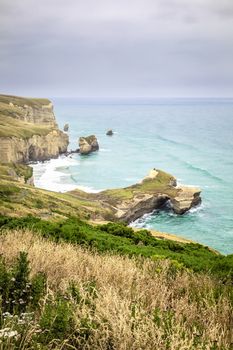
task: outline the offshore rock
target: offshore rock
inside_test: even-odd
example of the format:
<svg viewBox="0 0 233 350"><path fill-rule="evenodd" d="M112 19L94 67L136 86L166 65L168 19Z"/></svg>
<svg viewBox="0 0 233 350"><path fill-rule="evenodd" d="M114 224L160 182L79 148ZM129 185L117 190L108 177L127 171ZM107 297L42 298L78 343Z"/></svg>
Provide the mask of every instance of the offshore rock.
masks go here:
<svg viewBox="0 0 233 350"><path fill-rule="evenodd" d="M113 134L113 130L111 129L109 129L106 133L107 136L112 136Z"/></svg>
<svg viewBox="0 0 233 350"><path fill-rule="evenodd" d="M97 139L95 135L89 135L91 136L84 137L80 137L79 140L79 150L80 154L86 155L90 153L98 150L99 149L99 145Z"/></svg>
<svg viewBox="0 0 233 350"><path fill-rule="evenodd" d="M69 130L69 125L70 124L66 123L63 128L64 132L68 132Z"/></svg>
<svg viewBox="0 0 233 350"><path fill-rule="evenodd" d="M175 213L178 214L182 215L193 207L194 207L201 203L201 196L200 198L201 188L183 186L179 186L180 187L177 187L178 191L177 195L173 198L170 199L172 208Z"/></svg>

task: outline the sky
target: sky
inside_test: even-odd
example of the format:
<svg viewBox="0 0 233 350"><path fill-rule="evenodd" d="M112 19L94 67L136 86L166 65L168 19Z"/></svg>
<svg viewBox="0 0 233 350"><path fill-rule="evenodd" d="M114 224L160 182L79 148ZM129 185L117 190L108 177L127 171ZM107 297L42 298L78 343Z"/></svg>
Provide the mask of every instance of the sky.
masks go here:
<svg viewBox="0 0 233 350"><path fill-rule="evenodd" d="M233 0L29 0L0 0L0 93L4 93L28 96L55 97L81 97L102 98L127 97L233 97Z"/></svg>

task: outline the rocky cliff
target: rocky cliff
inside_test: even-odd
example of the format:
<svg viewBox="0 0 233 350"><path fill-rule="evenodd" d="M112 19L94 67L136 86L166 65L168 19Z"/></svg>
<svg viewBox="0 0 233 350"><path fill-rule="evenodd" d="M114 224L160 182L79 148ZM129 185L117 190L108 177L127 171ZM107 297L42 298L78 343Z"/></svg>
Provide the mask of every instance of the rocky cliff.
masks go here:
<svg viewBox="0 0 233 350"><path fill-rule="evenodd" d="M160 170L153 169L140 183L124 188L112 189L93 194L88 194L78 190L72 191L70 193L80 199L83 198L88 199L93 202L100 204L111 212L111 220L123 221L129 223L156 209L160 209L164 204L169 203L172 210L177 214L183 214L201 202L201 198L200 196L201 190L198 188L183 186L177 186L175 177Z"/></svg>
<svg viewBox="0 0 233 350"><path fill-rule="evenodd" d="M31 161L44 160L57 157L58 155L67 151L68 141L68 136L58 129L55 117L53 111L53 105L48 99L35 99L16 97L12 96L0 95L0 162L3 163L15 162L19 163L23 163Z"/></svg>

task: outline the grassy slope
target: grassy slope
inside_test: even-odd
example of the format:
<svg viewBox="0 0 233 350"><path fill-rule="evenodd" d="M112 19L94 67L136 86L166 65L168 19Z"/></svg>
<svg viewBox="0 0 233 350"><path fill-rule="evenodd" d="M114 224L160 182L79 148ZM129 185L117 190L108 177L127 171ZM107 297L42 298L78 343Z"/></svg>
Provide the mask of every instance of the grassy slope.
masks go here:
<svg viewBox="0 0 233 350"><path fill-rule="evenodd" d="M205 274L194 274L178 265L165 260L151 260L139 258L131 258L110 254L99 254L78 246L65 243L55 243L40 237L30 230L7 230L0 238L0 254L7 262L0 264L0 295L3 294L4 310L9 310L14 300L9 302L9 294L5 294L6 288L17 300L22 297L26 301L20 309L28 313L29 321L20 313L16 305L10 313L19 314L13 318L9 316L0 316L0 328L16 332L17 336L8 337L9 332L5 331L6 335L1 344L1 349L77 349L92 350L96 349L111 350L139 350L230 350L232 343L232 288ZM30 281L28 277L22 258L15 264L16 259L22 251L27 252L30 263ZM1 290L2 279L7 276L8 281ZM19 286L26 287L25 294L21 296ZM47 289L43 288L44 275L47 280Z"/></svg>
<svg viewBox="0 0 233 350"><path fill-rule="evenodd" d="M43 105L47 105L51 102L47 99L41 98L33 98L27 97L29 98L24 97L20 97L9 95L0 95L0 103L9 104L9 102L11 102L16 105L23 107L25 105L27 105L32 107L36 107L40 108Z"/></svg>
<svg viewBox="0 0 233 350"><path fill-rule="evenodd" d="M18 217L28 215L30 214L34 216L41 217L46 219L55 220L59 218L67 218L71 216L75 216L84 219L90 219L94 220L99 219L106 219L111 218L111 212L96 202L92 201L88 198L77 198L68 194L64 194L40 189L26 184L20 183L16 180L16 176L24 176L26 181L32 174L32 169L28 166L16 164L0 164L0 214Z"/></svg>
<svg viewBox="0 0 233 350"><path fill-rule="evenodd" d="M70 215L74 215L84 219L88 219L90 218L94 219L97 217L103 218L104 214L108 214L107 210L96 204L85 199L81 200L66 194L57 193L35 188L31 186L12 181L7 180L2 177L0 180L0 213L5 215L20 216L28 215L28 214L53 220L60 217L69 217Z"/></svg>
<svg viewBox="0 0 233 350"><path fill-rule="evenodd" d="M233 281L233 255L225 256L219 255L208 248L199 244L191 243L190 244L173 242L168 240L159 240L152 236L148 230L140 230L136 232L122 224L112 223L103 225L93 226L85 222L73 217L65 220L53 222L31 217L18 218L0 217L0 226L1 230L22 228L27 229L32 229L43 236L56 241L64 241L70 243L83 245L102 252L113 252L124 255L133 256L140 256L154 260L169 258L176 261L185 267L197 272L207 272L212 273L222 278L227 281L229 279Z"/></svg>

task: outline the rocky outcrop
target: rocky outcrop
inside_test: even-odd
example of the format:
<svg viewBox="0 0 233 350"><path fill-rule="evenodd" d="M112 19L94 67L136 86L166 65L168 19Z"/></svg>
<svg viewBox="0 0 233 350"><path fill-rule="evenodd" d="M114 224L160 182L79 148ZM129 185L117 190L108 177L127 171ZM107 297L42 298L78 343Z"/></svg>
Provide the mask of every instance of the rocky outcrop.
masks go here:
<svg viewBox="0 0 233 350"><path fill-rule="evenodd" d="M113 130L111 129L109 129L106 133L107 136L112 136L113 134Z"/></svg>
<svg viewBox="0 0 233 350"><path fill-rule="evenodd" d="M63 133L59 130L54 129L46 135L34 135L28 139L24 139L15 137L0 137L0 162L5 163L13 162L20 163L26 163L34 161L44 161L53 158L57 158L61 154L67 152L68 141L68 137Z"/></svg>
<svg viewBox="0 0 233 350"><path fill-rule="evenodd" d="M171 203L171 210L178 214L183 214L187 211L201 202L200 189L196 188L181 186L177 186L175 177L160 170L152 169L146 177L140 182L134 185L124 188L108 190L95 194L85 194L80 191L72 191L71 193L76 196L98 202L101 206L105 207L112 212L112 216L113 220L122 221L129 223L141 217L145 214L153 212L155 209L159 209L167 203Z"/></svg>
<svg viewBox="0 0 233 350"><path fill-rule="evenodd" d="M201 188L183 186L179 186L178 188L177 186L178 191L177 195L173 198L170 199L172 208L176 214L183 214L187 211L191 209L193 207L197 205L201 202L201 196L200 198Z"/></svg>
<svg viewBox="0 0 233 350"><path fill-rule="evenodd" d="M95 135L91 135L87 137L80 137L79 140L79 148L80 154L86 155L90 153L98 150L99 149L99 145L97 139Z"/></svg>
<svg viewBox="0 0 233 350"><path fill-rule="evenodd" d="M0 163L7 163L11 162L22 163L26 163L32 161L43 161L52 158L58 157L60 153L65 153L69 142L68 135L59 130L56 121L53 111L53 105L48 99L31 99L12 96L0 95L0 122L2 127L0 131Z"/></svg>
<svg viewBox="0 0 233 350"><path fill-rule="evenodd" d="M67 132L69 131L69 125L70 124L66 123L63 128L64 131Z"/></svg>

